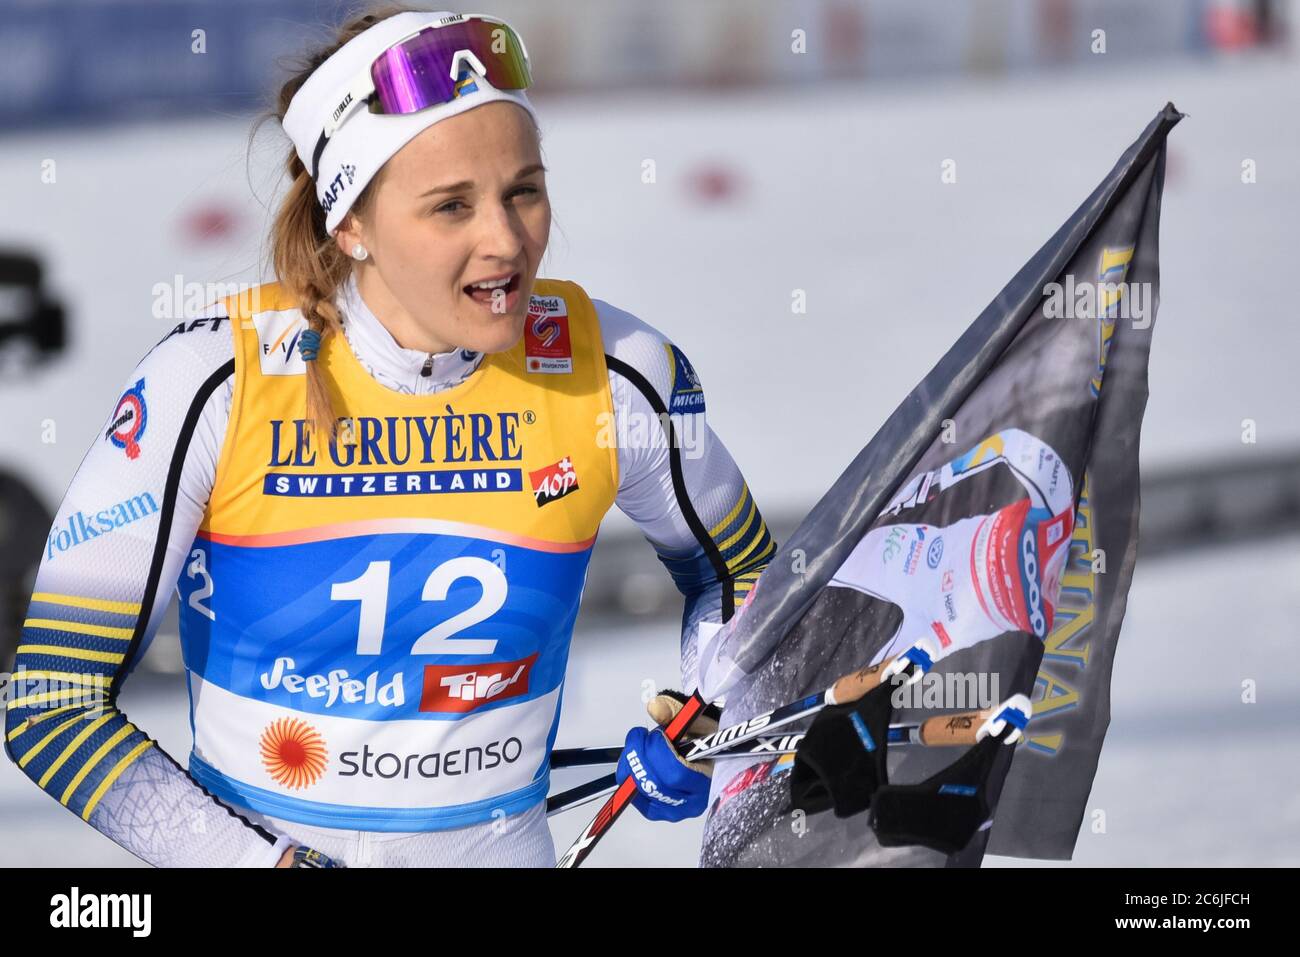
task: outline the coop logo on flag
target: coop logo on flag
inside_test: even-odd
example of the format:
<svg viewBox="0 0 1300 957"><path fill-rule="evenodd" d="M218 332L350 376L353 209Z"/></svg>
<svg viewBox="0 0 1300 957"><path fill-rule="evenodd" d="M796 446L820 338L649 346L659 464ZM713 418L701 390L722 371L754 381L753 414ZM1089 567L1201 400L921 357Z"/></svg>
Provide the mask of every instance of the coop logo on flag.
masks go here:
<svg viewBox="0 0 1300 957"><path fill-rule="evenodd" d="M129 459L137 459L140 453L139 441L144 435L147 423L147 407L144 394L145 379L141 378L121 396L114 410L111 423L104 437L118 448L123 449Z"/></svg>
<svg viewBox="0 0 1300 957"><path fill-rule="evenodd" d="M529 373L572 373L572 353L566 301L559 296L531 296L524 329L525 367Z"/></svg>
<svg viewBox="0 0 1300 957"><path fill-rule="evenodd" d="M578 477L570 458L566 457L542 469L528 472L536 502L539 507L561 498L570 493L578 490Z"/></svg>

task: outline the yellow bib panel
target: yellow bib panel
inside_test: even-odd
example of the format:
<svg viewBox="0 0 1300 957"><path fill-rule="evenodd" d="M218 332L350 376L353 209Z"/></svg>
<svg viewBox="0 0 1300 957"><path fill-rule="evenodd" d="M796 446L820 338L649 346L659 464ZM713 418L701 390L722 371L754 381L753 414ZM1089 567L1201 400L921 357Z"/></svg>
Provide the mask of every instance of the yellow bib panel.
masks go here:
<svg viewBox="0 0 1300 957"><path fill-rule="evenodd" d="M260 287L256 312L228 299L236 345L234 398L211 501L180 582L182 643L191 686L192 774L216 795L270 815L319 826L392 831L440 830L520 812L545 798L568 650L592 546L617 489L617 451L610 440L613 412L598 318L586 293L573 282L537 279L521 341L506 352L485 355L472 375L456 386L430 395L399 394L373 380L340 335L326 337L320 356L341 425L338 440L322 449L305 420L305 365L296 347L306 322L275 284Z"/></svg>

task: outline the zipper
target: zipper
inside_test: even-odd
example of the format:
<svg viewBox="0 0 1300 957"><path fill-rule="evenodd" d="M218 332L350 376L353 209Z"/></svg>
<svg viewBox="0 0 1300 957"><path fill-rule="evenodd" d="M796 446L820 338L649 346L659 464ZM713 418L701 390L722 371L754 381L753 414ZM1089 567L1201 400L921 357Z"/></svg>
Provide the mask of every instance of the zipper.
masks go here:
<svg viewBox="0 0 1300 957"><path fill-rule="evenodd" d="M422 368L420 375L427 378L431 376L434 357L434 354L429 354Z"/></svg>

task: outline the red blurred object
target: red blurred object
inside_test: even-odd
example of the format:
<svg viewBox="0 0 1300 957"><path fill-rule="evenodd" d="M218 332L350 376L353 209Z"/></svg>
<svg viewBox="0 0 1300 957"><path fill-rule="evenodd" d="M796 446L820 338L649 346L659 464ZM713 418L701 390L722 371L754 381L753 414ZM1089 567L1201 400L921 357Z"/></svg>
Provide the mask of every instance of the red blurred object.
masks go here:
<svg viewBox="0 0 1300 957"><path fill-rule="evenodd" d="M740 191L741 186L740 177L734 167L721 164L704 164L694 169L688 176L688 187L693 198L703 203L719 203L733 200Z"/></svg>
<svg viewBox="0 0 1300 957"><path fill-rule="evenodd" d="M184 237L189 242L198 244L228 239L235 231L237 226L237 218L229 206L221 204L211 203L191 209L181 219L180 227Z"/></svg>
<svg viewBox="0 0 1300 957"><path fill-rule="evenodd" d="M1257 19L1253 10L1234 3L1213 5L1206 12L1206 34L1212 47L1221 50L1237 50L1257 45L1261 38Z"/></svg>

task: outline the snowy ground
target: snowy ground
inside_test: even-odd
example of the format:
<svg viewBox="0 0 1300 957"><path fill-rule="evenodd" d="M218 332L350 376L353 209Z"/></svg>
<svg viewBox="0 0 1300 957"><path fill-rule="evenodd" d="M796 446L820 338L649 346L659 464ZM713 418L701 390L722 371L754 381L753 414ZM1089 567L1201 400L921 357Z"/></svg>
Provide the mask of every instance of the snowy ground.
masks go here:
<svg viewBox="0 0 1300 957"><path fill-rule="evenodd" d="M760 506L774 511L806 509L1000 287L1075 208L1167 99L1191 115L1173 133L1162 233L1162 297L1142 451L1144 465L1227 460L1300 446L1295 358L1300 340L1291 290L1300 193L1300 67L1267 61L1035 77L1007 87L990 81L706 96L569 100L541 103L557 228L545 274L571 279L666 330L690 354L708 390L710 421L739 461ZM1112 723L1089 807L1105 811L1106 833L1082 833L1074 862L1093 865L1300 864L1300 747L1292 731L1300 717L1300 538L1292 537L1139 564L1117 658ZM52 285L73 309L75 351L45 374L5 377L0 402L23 421L0 434L0 464L33 473L44 489L63 489L130 367L172 322L151 316L155 282L254 280L267 215L249 196L242 166L246 119L8 137L0 154L4 209L0 243L34 244L50 257ZM614 744L641 715L641 683L668 684L676 673L674 620L611 634L579 628L572 657L559 744ZM0 865L129 865L134 859L72 816L4 761L0 768ZM683 865L693 863L699 823L671 826L623 820L593 858L592 864ZM141 674L128 684L121 703L131 718L181 759L189 750L181 679ZM217 243L188 240L182 223L204 209L234 211L232 231ZM688 183L711 169L738 183L733 198L704 203ZM259 196L268 201L280 152L267 136L251 175ZM595 809L590 806L551 821L562 848ZM793 289L808 292L808 315L789 314ZM958 162L958 184L941 186L940 162ZM44 418L59 422L57 444L38 441ZM57 161L58 184L38 185L43 162ZM1244 418L1258 423L1258 445L1239 441ZM641 183L643 160L656 160L658 183ZM1258 183L1239 182L1244 160L1256 161ZM1257 704L1241 703L1244 681L1257 683ZM603 536L629 527L618 513Z"/></svg>
<svg viewBox="0 0 1300 957"><path fill-rule="evenodd" d="M1095 810L1105 811L1106 833L1093 833L1085 822L1073 863L1094 866L1300 866L1300 743L1293 732L1300 717L1300 657L1294 625L1300 615L1300 535L1271 542L1205 551L1186 559L1152 561L1138 566L1116 660L1111 724L1089 805L1089 822ZM558 746L618 745L627 726L645 722L640 701L642 686L670 684L676 671L674 626L668 621L614 636L582 628L575 636ZM0 866L130 866L137 861L42 793L9 762L0 763ZM694 863L701 831L700 820L674 825L648 822L631 812L620 821L590 860L592 866L688 866ZM182 762L190 745L182 678L142 674L126 685L122 698L124 711ZM595 804L551 818L552 832L561 851L591 817ZM1242 704L1242 682L1255 681L1258 704ZM985 866L1019 866L1026 861L989 857ZM578 778L556 778L557 790L587 776L585 771L566 772Z"/></svg>

